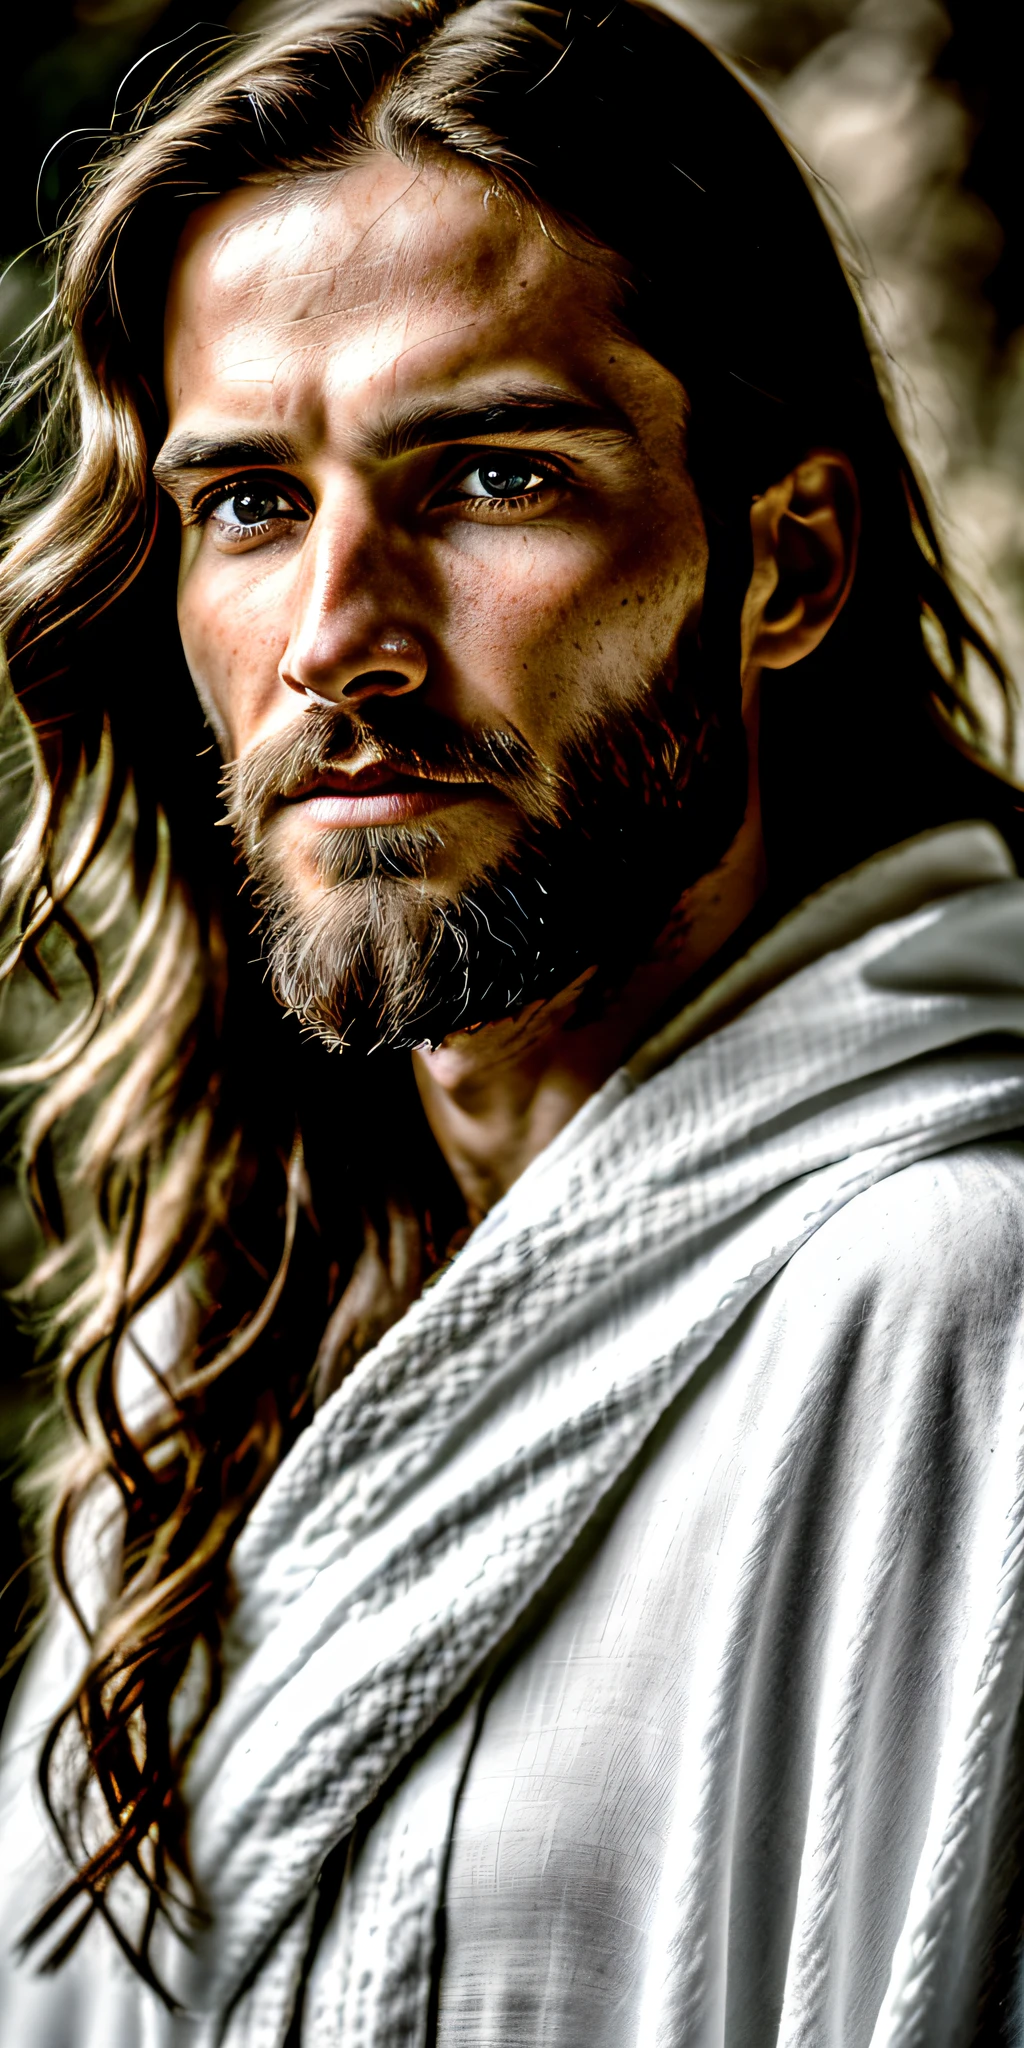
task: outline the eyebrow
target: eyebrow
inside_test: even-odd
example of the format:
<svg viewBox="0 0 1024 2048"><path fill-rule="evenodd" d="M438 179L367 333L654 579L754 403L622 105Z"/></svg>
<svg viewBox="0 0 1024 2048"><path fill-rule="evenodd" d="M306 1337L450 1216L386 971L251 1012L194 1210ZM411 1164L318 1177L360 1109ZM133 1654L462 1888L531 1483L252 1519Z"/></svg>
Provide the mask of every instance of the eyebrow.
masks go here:
<svg viewBox="0 0 1024 2048"><path fill-rule="evenodd" d="M411 408L367 437L369 451L382 460L393 459L418 448L478 440L499 435L550 433L609 432L635 437L630 420L613 403L598 404L560 392L508 391L472 408L433 403ZM153 474L162 481L190 472L274 465L295 465L300 459L296 444L278 433L256 429L239 436L223 439L185 433L170 438L154 462Z"/></svg>
<svg viewBox="0 0 1024 2048"><path fill-rule="evenodd" d="M493 399L470 408L435 403L409 409L402 417L384 425L374 440L374 451L387 458L437 443L469 442L497 435L608 431L633 435L634 430L625 415L611 403L599 404L558 391L527 390L498 393Z"/></svg>
<svg viewBox="0 0 1024 2048"><path fill-rule="evenodd" d="M279 434L254 429L243 436L226 439L183 433L169 439L153 462L153 473L159 480L192 471L250 467L265 464L287 464L296 462L297 450L293 443Z"/></svg>

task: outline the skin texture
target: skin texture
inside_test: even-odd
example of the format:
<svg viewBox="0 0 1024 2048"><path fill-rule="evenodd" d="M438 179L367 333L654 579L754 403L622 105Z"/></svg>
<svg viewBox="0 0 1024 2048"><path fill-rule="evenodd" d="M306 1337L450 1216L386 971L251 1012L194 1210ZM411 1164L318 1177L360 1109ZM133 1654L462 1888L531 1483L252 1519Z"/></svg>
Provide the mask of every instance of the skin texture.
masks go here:
<svg viewBox="0 0 1024 2048"><path fill-rule="evenodd" d="M237 192L195 213L181 240L167 307L166 384L170 428L155 471L183 516L179 620L186 661L226 758L235 759L303 718L311 701L358 707L378 696L413 695L466 729L516 733L529 742L555 789L563 750L593 718L636 703L698 621L708 556L703 517L685 462L686 397L677 380L619 329L610 266L555 242L476 171L442 162L412 167L377 154L340 173ZM844 601L856 558L856 486L845 456L818 450L753 506L754 571L743 617L742 687L752 767L747 817L721 865L686 894L654 950L598 1022L567 1032L580 988L414 1057L425 1112L475 1216L482 1214L614 1068L654 1016L746 919L765 883L755 754L759 680L764 665L784 667L816 646ZM431 856L430 887L456 893L515 844L515 808L491 789L367 779L358 741L329 786L285 806L271 824L296 893L322 889L315 858L318 831L428 817L443 842Z"/></svg>

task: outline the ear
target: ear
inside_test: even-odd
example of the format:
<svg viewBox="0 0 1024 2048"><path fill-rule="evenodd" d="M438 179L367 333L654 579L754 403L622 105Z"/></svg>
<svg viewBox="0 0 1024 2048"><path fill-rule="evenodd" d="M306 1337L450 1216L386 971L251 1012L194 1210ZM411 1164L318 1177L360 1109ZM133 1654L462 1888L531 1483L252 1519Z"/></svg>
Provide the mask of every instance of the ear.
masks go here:
<svg viewBox="0 0 1024 2048"><path fill-rule="evenodd" d="M810 653L824 637L846 600L855 570L860 519L859 493L854 468L845 453L814 449L790 474L754 500L751 511L754 569L741 620L744 666L786 668Z"/></svg>

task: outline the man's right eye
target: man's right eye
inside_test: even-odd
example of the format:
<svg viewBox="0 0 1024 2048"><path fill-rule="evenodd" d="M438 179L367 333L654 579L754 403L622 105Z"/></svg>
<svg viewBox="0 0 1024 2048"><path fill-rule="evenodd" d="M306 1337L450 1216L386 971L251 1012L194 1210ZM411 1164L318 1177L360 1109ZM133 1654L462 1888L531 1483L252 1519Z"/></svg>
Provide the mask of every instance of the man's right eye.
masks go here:
<svg viewBox="0 0 1024 2048"><path fill-rule="evenodd" d="M306 508L297 502L294 496L279 489L273 479L234 480L206 494L196 507L194 515L198 522L213 524L221 540L240 541L260 537L271 530L279 521L300 519L306 516Z"/></svg>
<svg viewBox="0 0 1024 2048"><path fill-rule="evenodd" d="M280 493L273 493L268 490L251 488L234 492L228 500L221 502L221 515L242 526L265 523L272 517L286 512L291 509Z"/></svg>

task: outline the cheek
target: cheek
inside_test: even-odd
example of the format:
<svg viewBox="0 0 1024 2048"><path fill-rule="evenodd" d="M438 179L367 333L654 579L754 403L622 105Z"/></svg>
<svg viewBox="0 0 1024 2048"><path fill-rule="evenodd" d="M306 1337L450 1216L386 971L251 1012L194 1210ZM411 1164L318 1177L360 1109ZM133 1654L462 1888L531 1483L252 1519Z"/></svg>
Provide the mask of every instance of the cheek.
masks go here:
<svg viewBox="0 0 1024 2048"><path fill-rule="evenodd" d="M295 715L295 701L279 682L278 665L285 642L273 605L267 605L267 590L210 572L201 558L183 562L177 597L178 626L185 658L200 701L224 751L233 757Z"/></svg>
<svg viewBox="0 0 1024 2048"><path fill-rule="evenodd" d="M636 701L669 661L679 636L699 615L707 557L702 528L648 530L592 535L584 545L575 534L526 529L504 538L500 561L460 563L450 581L451 623L462 620L462 630L450 634L457 665L465 674L468 696L486 699L488 715L510 722L549 761L607 712Z"/></svg>

